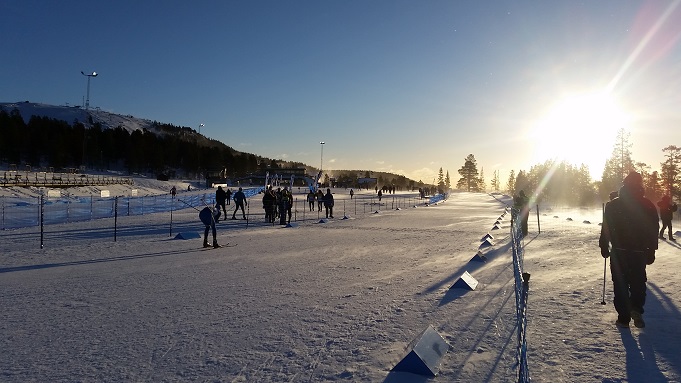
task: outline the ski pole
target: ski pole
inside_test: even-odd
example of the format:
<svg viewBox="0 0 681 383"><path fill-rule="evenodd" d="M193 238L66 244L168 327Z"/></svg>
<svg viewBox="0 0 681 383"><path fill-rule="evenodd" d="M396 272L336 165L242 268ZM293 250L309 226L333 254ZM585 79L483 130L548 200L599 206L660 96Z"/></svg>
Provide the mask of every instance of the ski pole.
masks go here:
<svg viewBox="0 0 681 383"><path fill-rule="evenodd" d="M197 211L201 211L199 209L188 203L183 200L182 200L178 198L177 200L194 209Z"/></svg>
<svg viewBox="0 0 681 383"><path fill-rule="evenodd" d="M602 299L601 303L602 305L606 305L605 298L605 293L606 277L607 259L606 257L604 260L604 269L603 286Z"/></svg>

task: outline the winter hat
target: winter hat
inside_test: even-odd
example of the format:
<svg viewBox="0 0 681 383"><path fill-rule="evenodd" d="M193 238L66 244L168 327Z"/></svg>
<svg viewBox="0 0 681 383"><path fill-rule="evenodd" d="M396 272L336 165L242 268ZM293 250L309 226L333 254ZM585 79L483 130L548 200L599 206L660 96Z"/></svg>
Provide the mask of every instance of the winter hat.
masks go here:
<svg viewBox="0 0 681 383"><path fill-rule="evenodd" d="M642 186L643 182L642 176L638 172L632 171L625 177L625 178L623 182L624 185L629 186Z"/></svg>

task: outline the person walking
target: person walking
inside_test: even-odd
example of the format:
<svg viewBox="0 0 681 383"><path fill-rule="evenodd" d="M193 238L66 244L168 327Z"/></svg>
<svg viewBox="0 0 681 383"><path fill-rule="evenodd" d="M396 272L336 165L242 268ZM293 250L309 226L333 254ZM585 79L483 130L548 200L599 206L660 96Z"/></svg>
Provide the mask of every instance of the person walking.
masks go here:
<svg viewBox="0 0 681 383"><path fill-rule="evenodd" d="M620 328L628 328L632 318L636 327L641 328L646 327L643 317L646 294L646 266L652 264L655 259L655 251L658 247L658 214L655 205L645 197L642 176L636 172L631 172L624 180L618 197L607 203L605 207L599 242L602 258L611 257L611 273L613 282L614 298L614 304L618 317L615 324Z"/></svg>
<svg viewBox="0 0 681 383"><path fill-rule="evenodd" d="M318 203L318 211L320 212L322 207L324 198L324 194L321 189L319 189L316 194Z"/></svg>
<svg viewBox="0 0 681 383"><path fill-rule="evenodd" d="M225 206L227 197L227 193L222 189L222 186L218 186L215 195L216 204L217 206L222 208L222 210L225 214L225 219L226 217L227 211ZM216 219L216 222L218 222L218 219Z"/></svg>
<svg viewBox="0 0 681 383"><path fill-rule="evenodd" d="M226 204L229 205L230 205L231 197L232 197L232 193L231 189L228 189L226 192Z"/></svg>
<svg viewBox="0 0 681 383"><path fill-rule="evenodd" d="M668 229L668 236L670 241L675 241L675 238L673 236L672 221L673 213L677 211L678 208L676 203L672 203L670 195L664 195L661 200L657 202L657 206L659 207L660 217L662 224L662 228L660 229L659 236L660 239L665 239L665 237L663 236L665 229Z"/></svg>
<svg viewBox="0 0 681 383"><path fill-rule="evenodd" d="M352 189L350 189L350 192L349 192L351 200L353 199L354 194L354 190Z"/></svg>
<svg viewBox="0 0 681 383"><path fill-rule="evenodd" d="M235 202L235 209L233 213L232 220L236 219L236 217L235 216L239 209L241 209L244 221L246 218L245 212L245 208L244 206L248 204L248 203L241 187L239 187L238 191L234 193L234 197L233 198Z"/></svg>
<svg viewBox="0 0 681 383"><path fill-rule="evenodd" d="M314 207L315 199L316 195L312 189L311 188L309 192L307 195L307 199L309 206L309 211L314 211Z"/></svg>
<svg viewBox="0 0 681 383"><path fill-rule="evenodd" d="M328 188L326 193L322 198L326 213L326 218L334 218L333 215L333 211L334 201L333 194L332 196L331 192Z"/></svg>

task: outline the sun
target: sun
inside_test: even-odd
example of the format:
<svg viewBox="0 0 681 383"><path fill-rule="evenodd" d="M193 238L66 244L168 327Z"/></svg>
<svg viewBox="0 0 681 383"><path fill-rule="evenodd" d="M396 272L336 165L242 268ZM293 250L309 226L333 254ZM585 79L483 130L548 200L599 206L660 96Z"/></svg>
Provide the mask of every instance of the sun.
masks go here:
<svg viewBox="0 0 681 383"><path fill-rule="evenodd" d="M616 103L610 95L604 92L596 93L575 94L565 97L550 107L547 113L540 118L532 129L531 138L533 142L533 164L542 163L548 160L564 161L576 166L587 165L593 180L600 179L606 161L611 155L615 139L618 131L623 128L627 130L630 118Z"/></svg>

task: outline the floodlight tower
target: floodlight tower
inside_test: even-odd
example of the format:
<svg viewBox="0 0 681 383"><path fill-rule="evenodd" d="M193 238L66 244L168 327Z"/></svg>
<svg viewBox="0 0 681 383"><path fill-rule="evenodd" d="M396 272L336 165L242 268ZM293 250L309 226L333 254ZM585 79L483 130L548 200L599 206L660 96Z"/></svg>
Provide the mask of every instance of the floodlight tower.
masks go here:
<svg viewBox="0 0 681 383"><path fill-rule="evenodd" d="M94 72L87 74L82 71L81 70L81 74L87 77L87 93L85 106L86 112L89 108L89 101L90 85L90 81L92 77L96 77L98 74L95 72Z"/></svg>
<svg viewBox="0 0 681 383"><path fill-rule="evenodd" d="M320 142L321 148L321 156L320 161L321 159L320 167L320 171L324 170L323 169L323 148L325 144L325 142L323 141Z"/></svg>

